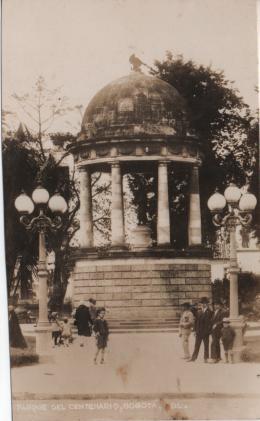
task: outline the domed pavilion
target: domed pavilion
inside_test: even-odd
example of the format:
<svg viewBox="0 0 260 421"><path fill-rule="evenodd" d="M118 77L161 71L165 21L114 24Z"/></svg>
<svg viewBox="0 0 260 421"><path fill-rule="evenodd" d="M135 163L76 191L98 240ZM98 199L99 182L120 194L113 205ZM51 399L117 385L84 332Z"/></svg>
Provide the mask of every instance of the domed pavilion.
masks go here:
<svg viewBox="0 0 260 421"><path fill-rule="evenodd" d="M202 296L210 296L210 262L202 247L200 190L199 185L199 168L203 159L203 153L199 139L189 129L185 102L176 89L164 81L134 70L130 75L123 77L112 82L99 91L92 99L87 107L83 118L81 132L76 142L70 147L80 179L80 247L74 257L73 286L73 299L76 306L81 299L92 297L96 299L98 305L104 305L109 311L109 317L130 320L144 319L152 317L161 320L175 317L180 305L185 301L195 302ZM142 226L136 228L136 244L126 245L122 179L124 174L145 171L147 165L151 165L157 178L158 191L156 192L157 208L157 221L156 244L151 245L149 228ZM187 250L177 250L172 247L170 235L171 226L178 224L178 220L171 220L169 205L169 182L168 177L169 167L182 164L190 167L188 223L182 230L187 230L188 246ZM91 178L91 174L97 171L103 171L111 174L111 245L107 251L101 253L95 248L93 232Z"/></svg>

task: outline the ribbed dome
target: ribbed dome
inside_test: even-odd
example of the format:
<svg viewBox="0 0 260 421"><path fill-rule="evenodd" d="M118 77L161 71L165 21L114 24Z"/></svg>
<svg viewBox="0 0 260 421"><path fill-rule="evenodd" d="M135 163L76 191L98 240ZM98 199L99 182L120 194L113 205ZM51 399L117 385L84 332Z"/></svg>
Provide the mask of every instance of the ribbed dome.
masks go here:
<svg viewBox="0 0 260 421"><path fill-rule="evenodd" d="M97 93L90 102L85 112L82 123L82 131L86 133L89 138L108 138L112 136L134 136L141 134L148 136L151 135L174 135L183 131L185 124L185 104L183 99L175 88L163 80L137 72L134 72L129 75L116 80L106 86Z"/></svg>

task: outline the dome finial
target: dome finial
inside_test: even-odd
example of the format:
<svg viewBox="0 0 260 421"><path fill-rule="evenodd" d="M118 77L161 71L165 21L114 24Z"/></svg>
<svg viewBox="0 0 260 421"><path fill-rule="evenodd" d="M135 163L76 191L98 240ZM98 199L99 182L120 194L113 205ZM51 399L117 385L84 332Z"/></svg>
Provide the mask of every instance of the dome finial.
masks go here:
<svg viewBox="0 0 260 421"><path fill-rule="evenodd" d="M129 61L132 66L132 70L136 72L141 72L142 74L141 66L145 64L139 59L139 58L134 55L136 54L132 54L129 58Z"/></svg>

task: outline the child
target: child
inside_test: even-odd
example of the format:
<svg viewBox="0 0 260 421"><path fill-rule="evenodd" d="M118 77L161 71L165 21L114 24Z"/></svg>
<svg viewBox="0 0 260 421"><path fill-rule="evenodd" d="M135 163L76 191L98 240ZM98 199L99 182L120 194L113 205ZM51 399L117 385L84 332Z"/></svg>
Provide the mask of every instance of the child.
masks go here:
<svg viewBox="0 0 260 421"><path fill-rule="evenodd" d="M109 330L107 321L104 319L105 315L105 308L100 308L97 313L97 317L95 321L94 322L93 331L95 332L97 349L94 361L95 365L97 362L97 358L100 351L101 349L101 364L105 363L104 362L104 357L105 349L107 346L108 338L109 334Z"/></svg>
<svg viewBox="0 0 260 421"><path fill-rule="evenodd" d="M190 359L189 344L189 339L194 323L194 318L193 314L190 309L190 304L187 302L182 305L183 309L183 312L181 316L179 327L179 337L182 338L182 344L184 355L183 359Z"/></svg>
<svg viewBox="0 0 260 421"><path fill-rule="evenodd" d="M224 348L225 354L225 362L229 364L229 358L231 363L233 363L233 354L232 350L235 337L235 333L234 329L230 326L230 322L228 318L224 318L223 321L223 327L221 333L221 337Z"/></svg>
<svg viewBox="0 0 260 421"><path fill-rule="evenodd" d="M58 346L60 345L61 335L61 326L58 319L58 313L54 312L52 312L50 317L52 333L52 338L54 342L53 347Z"/></svg>
<svg viewBox="0 0 260 421"><path fill-rule="evenodd" d="M61 336L63 340L64 346L69 346L69 342L72 335L72 333L70 325L68 322L68 318L64 318L64 323L62 329Z"/></svg>

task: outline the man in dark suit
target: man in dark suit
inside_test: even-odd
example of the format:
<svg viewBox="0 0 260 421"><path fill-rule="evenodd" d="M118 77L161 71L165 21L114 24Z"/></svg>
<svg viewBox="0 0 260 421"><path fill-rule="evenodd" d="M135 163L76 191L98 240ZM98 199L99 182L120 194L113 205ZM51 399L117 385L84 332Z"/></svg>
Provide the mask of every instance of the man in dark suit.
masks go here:
<svg viewBox="0 0 260 421"><path fill-rule="evenodd" d="M209 308L209 302L207 297L202 297L201 302L200 300L201 310L197 313L197 318L195 322L195 332L196 336L195 345L194 351L190 360L188 360L189 362L194 361L197 359L202 341L204 345L204 362L207 363L209 356L209 336L211 332L212 322L212 312Z"/></svg>
<svg viewBox="0 0 260 421"><path fill-rule="evenodd" d="M211 334L212 338L211 349L211 357L213 361L211 362L216 363L217 363L221 360L220 341L221 336L221 332L223 325L223 319L225 314L224 313L222 309L222 304L220 301L216 300L213 304L214 308L214 312L212 318L212 329Z"/></svg>

